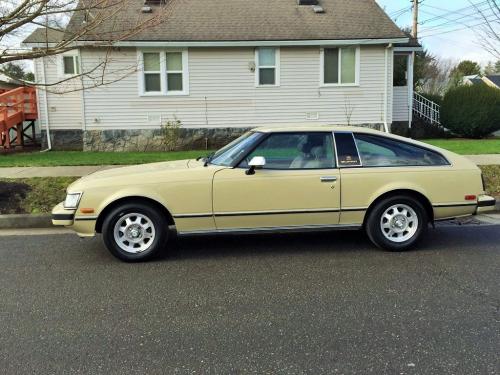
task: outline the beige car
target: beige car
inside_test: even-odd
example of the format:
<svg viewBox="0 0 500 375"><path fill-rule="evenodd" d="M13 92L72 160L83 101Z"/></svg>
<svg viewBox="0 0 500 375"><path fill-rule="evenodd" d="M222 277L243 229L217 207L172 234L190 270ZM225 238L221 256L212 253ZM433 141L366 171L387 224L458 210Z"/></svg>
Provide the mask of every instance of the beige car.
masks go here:
<svg viewBox="0 0 500 375"><path fill-rule="evenodd" d="M180 235L199 235L213 233L242 233L344 229L363 229L375 245L393 251L406 250L415 244L434 221L470 215L494 209L495 199L485 195L480 169L469 160L451 152L408 139L364 128L327 126L316 127L263 128L250 131L225 147L204 159L148 164L98 172L78 180L68 188L66 200L53 209L53 224L72 228L81 236L93 236L100 232L108 249L117 257L126 261L146 260L168 248L169 235L173 229Z"/></svg>

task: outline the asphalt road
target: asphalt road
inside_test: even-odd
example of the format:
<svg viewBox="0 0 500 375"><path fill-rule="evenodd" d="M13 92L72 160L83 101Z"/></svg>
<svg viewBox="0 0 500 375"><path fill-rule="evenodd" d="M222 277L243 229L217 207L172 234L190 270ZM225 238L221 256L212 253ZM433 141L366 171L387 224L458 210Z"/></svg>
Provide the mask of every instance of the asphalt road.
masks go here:
<svg viewBox="0 0 500 375"><path fill-rule="evenodd" d="M193 238L179 241L171 258L143 264L125 264L114 259L103 247L99 239L81 240L71 234L0 237L0 373L13 374L48 373L130 374L183 373L209 374L284 373L395 374L492 374L500 372L500 226L440 227L431 231L419 250L406 253L389 253L374 249L362 234L345 232L299 235Z"/></svg>

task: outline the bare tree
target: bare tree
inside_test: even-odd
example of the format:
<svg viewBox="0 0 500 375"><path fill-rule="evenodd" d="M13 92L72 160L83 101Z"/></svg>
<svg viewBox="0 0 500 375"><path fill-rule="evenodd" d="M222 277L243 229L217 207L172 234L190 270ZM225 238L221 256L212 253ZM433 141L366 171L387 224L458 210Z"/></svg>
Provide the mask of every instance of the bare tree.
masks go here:
<svg viewBox="0 0 500 375"><path fill-rule="evenodd" d="M476 4L469 0L484 21L478 25L480 27L478 32L481 45L495 58L500 60L500 0L486 0L487 6L480 7Z"/></svg>
<svg viewBox="0 0 500 375"><path fill-rule="evenodd" d="M349 97L347 96L345 96L344 101L344 112L346 119L346 123L348 126L351 125L351 120L353 113L355 109L355 106L353 106Z"/></svg>
<svg viewBox="0 0 500 375"><path fill-rule="evenodd" d="M143 1L133 0L1 0L0 5L0 72L2 72L2 64L51 57L80 47L105 49L104 58L93 66L89 66L71 78L48 84L48 86L54 86L79 77L88 78L92 85L104 84L104 74L109 72L109 60L113 54L114 46L117 42L129 39L149 28L153 28L166 20L175 0L159 1L160 6L154 7L154 11L145 13L141 11ZM37 32L37 39L36 48L30 48L20 45L19 41L36 28L40 28ZM137 12L130 12L131 8ZM37 85L44 85L38 81Z"/></svg>

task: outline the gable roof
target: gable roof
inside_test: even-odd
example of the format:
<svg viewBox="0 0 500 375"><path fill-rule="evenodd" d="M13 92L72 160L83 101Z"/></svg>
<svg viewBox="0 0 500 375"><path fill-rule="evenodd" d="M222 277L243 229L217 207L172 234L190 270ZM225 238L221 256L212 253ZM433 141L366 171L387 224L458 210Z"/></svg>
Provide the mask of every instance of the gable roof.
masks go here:
<svg viewBox="0 0 500 375"><path fill-rule="evenodd" d="M54 30L56 29L51 29L43 27L39 27L34 30L22 43L55 43L59 42L63 39L64 31Z"/></svg>
<svg viewBox="0 0 500 375"><path fill-rule="evenodd" d="M166 0L166 5L151 5L152 13L142 13L141 8L145 5L143 0L128 0L112 22L106 22L97 27L93 33L86 34L83 39L89 41L110 40L117 30L126 30L163 12L167 15L161 23L144 29L123 40L128 41L171 41L175 42L212 41L279 41L381 39L406 38L406 36L373 0L320 0L319 4L323 7L325 13L315 13L311 6L299 6L297 0ZM74 14L67 28L68 33L79 29L84 21L83 11Z"/></svg>

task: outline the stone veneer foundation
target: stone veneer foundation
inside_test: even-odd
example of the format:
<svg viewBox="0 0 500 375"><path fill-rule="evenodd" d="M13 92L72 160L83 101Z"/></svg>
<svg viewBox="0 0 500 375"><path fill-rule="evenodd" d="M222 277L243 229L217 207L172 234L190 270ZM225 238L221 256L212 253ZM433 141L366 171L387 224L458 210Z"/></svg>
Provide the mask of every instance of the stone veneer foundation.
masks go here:
<svg viewBox="0 0 500 375"><path fill-rule="evenodd" d="M132 130L51 130L52 150L103 151L166 151L169 149L165 144L162 129L137 130ZM181 128L179 136L174 150L192 150L215 149L220 148L249 130L251 128ZM383 124L364 124L360 126L383 130ZM47 142L45 130L42 130L42 147L47 149Z"/></svg>

